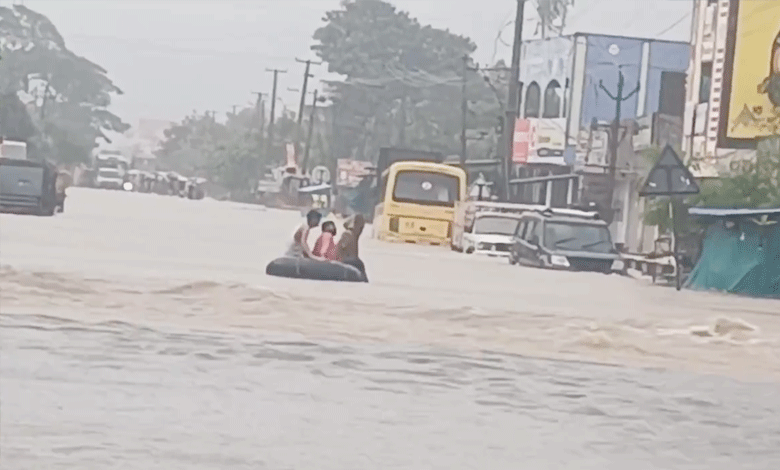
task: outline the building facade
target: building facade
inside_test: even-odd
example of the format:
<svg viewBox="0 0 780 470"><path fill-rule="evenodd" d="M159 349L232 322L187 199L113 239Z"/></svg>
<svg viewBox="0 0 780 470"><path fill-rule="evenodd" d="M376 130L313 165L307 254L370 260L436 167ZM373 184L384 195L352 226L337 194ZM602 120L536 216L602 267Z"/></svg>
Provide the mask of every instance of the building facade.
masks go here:
<svg viewBox="0 0 780 470"><path fill-rule="evenodd" d="M696 0L694 7L694 30L688 74L683 148L691 159L694 174L700 177L714 177L723 176L755 161L755 145L757 139L778 133L780 118L780 1L718 0Z"/></svg>
<svg viewBox="0 0 780 470"><path fill-rule="evenodd" d="M686 43L602 35L577 34L570 36L523 42L520 76L522 89L518 124L525 132L520 140L527 140L527 152L515 152L516 173L525 177L575 172L581 175L577 187L563 180L552 185L553 198L543 195L545 185L538 183L516 185L512 197L523 202L562 201L576 200L597 205L612 221L611 227L615 241L633 251L642 249L641 205L637 194L646 164L640 152L649 145L671 143L679 147L682 136L681 130L685 109L685 82L690 60L690 45ZM616 117L617 103L615 98L621 98L621 120L615 181L611 182L609 150L610 125ZM564 193L572 190L578 191L576 198ZM614 191L610 200L610 189L614 184ZM624 89L617 89L621 81Z"/></svg>

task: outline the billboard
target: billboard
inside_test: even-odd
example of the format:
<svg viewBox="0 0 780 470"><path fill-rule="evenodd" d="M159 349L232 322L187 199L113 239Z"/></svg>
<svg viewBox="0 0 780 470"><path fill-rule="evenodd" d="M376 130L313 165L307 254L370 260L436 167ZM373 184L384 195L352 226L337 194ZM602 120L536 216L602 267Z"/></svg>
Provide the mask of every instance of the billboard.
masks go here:
<svg viewBox="0 0 780 470"><path fill-rule="evenodd" d="M364 177L371 175L375 167L371 162L348 159L338 159L337 164L337 168L338 172L337 177L337 186L355 187Z"/></svg>
<svg viewBox="0 0 780 470"><path fill-rule="evenodd" d="M749 148L755 146L755 139L777 134L780 129L780 67L780 1L743 1L730 2L729 22L724 73L721 115L719 121L718 146L722 148Z"/></svg>
<svg viewBox="0 0 780 470"><path fill-rule="evenodd" d="M533 132L534 130L530 120L521 118L516 120L513 137L513 150L512 161L516 164L525 164L528 160L531 148L531 143L534 139Z"/></svg>

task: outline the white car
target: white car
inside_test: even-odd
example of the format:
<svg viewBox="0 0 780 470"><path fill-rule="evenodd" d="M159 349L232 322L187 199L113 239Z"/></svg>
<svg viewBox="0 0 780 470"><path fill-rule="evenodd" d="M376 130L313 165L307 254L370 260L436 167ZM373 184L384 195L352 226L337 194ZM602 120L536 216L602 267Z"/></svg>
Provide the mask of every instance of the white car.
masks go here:
<svg viewBox="0 0 780 470"><path fill-rule="evenodd" d="M124 179L122 174L118 169L105 167L99 169L95 181L97 187L104 189L114 189L118 190L123 189Z"/></svg>
<svg viewBox="0 0 780 470"><path fill-rule="evenodd" d="M473 225L465 230L463 234L463 249L466 254L479 254L500 257L508 257L513 241L513 237L519 224L519 215L508 213L477 213Z"/></svg>

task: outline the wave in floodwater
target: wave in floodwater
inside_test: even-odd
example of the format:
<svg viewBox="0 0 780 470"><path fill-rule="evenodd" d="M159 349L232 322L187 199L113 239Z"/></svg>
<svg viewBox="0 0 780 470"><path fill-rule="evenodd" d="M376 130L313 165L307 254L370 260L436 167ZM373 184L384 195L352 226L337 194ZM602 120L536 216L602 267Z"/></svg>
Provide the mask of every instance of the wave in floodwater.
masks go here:
<svg viewBox="0 0 780 470"><path fill-rule="evenodd" d="M671 321L666 324L628 317L599 319L517 309L507 310L474 307L441 307L394 302L383 302L357 296L340 297L305 294L300 290L253 286L243 284L200 281L166 285L154 280L136 284L47 272L20 271L6 266L0 269L3 313L42 313L87 322L114 320L140 325L164 325L225 331L241 330L283 334L297 334L303 337L369 343L431 345L467 351L490 351L560 359L572 359L613 364L668 367L678 369L739 375L752 374L763 379L780 376L780 357L777 331L764 331L755 323L768 318L776 324L780 320L765 312L725 312L712 314L702 323Z"/></svg>
<svg viewBox="0 0 780 470"><path fill-rule="evenodd" d="M3 468L109 468L146 469L281 468L357 469L369 466L391 469L457 469L529 467L581 470L612 468L693 470L776 469L780 463L780 429L776 417L776 385L747 384L719 377L527 358L506 354L305 339L295 335L151 327L118 320L83 321L35 314L1 314L0 329L3 339L2 386L3 416ZM179 287L153 296L213 293L216 286L202 284Z"/></svg>

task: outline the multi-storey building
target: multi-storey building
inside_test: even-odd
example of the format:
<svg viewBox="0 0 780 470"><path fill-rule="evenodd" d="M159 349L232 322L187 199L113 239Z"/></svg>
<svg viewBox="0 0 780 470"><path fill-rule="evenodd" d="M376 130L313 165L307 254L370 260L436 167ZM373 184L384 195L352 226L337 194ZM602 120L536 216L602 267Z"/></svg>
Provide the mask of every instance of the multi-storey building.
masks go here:
<svg viewBox="0 0 780 470"><path fill-rule="evenodd" d="M695 0L691 58L688 71L683 149L692 161L694 173L701 177L719 177L754 161L756 140L778 132L780 100L780 1L724 0Z"/></svg>

